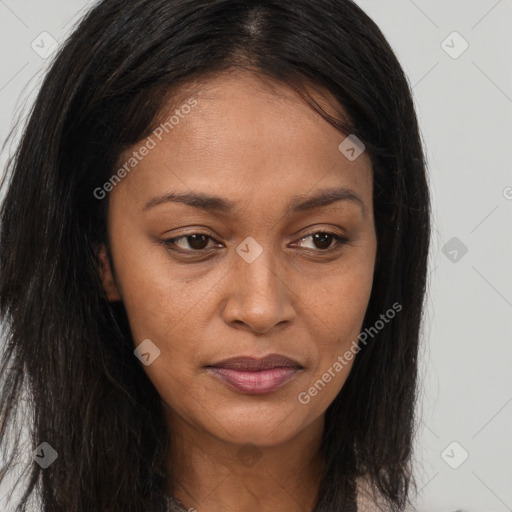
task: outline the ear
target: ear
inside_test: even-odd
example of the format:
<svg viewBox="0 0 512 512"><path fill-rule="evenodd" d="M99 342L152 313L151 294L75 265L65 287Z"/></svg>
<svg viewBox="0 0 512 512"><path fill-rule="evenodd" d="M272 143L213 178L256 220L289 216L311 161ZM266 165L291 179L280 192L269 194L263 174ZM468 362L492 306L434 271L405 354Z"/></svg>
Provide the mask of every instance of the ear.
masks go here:
<svg viewBox="0 0 512 512"><path fill-rule="evenodd" d="M107 255L106 247L103 243L100 248L98 253L98 257L100 265L100 276L102 284L108 299L110 302L119 301L121 300L121 297L113 276L112 270Z"/></svg>

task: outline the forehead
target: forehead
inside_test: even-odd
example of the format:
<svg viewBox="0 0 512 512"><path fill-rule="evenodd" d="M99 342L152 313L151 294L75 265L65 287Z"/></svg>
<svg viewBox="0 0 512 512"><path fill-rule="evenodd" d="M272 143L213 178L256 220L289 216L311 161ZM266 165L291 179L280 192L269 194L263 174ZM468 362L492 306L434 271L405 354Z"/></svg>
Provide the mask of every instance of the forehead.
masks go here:
<svg viewBox="0 0 512 512"><path fill-rule="evenodd" d="M192 113L174 132L187 132L187 138L192 142L200 138L214 142L229 138L249 145L264 141L271 143L275 146L288 144L293 140L309 137L308 143L303 149L316 149L329 144L332 138L338 139L340 134L289 85L246 70L232 69L225 72L187 84L178 89L172 104L161 109L159 120L169 119L170 115L193 98L198 102ZM343 110L326 90L319 92L309 86L307 90L309 96L333 116L344 115Z"/></svg>
<svg viewBox="0 0 512 512"><path fill-rule="evenodd" d="M161 138L152 133L154 146L124 181L122 187L145 203L153 197L171 190L180 192L201 191L225 197L228 191L236 202L236 195L246 200L257 197L305 195L310 189L340 186L366 190L371 184L371 163L366 153L351 163L337 148L346 137L332 126L291 88L285 84L244 71L237 71L222 74L184 85L174 93L172 104L163 108L158 117ZM332 98L312 91L315 100L331 114L335 114ZM145 144L141 142L123 155L120 164L129 159L134 149Z"/></svg>

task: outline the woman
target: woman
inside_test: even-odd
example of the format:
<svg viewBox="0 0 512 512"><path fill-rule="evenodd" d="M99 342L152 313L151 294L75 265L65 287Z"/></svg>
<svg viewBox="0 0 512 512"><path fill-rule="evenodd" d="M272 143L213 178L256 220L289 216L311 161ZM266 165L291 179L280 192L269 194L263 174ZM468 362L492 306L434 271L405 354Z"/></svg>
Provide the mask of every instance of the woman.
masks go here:
<svg viewBox="0 0 512 512"><path fill-rule="evenodd" d="M22 395L30 397L32 465L19 511L38 494L38 510L76 512L277 510L294 511L404 510L411 498L411 460L419 334L424 300L429 239L429 201L423 152L409 87L399 63L376 25L349 0L251 0L105 0L92 9L60 50L42 86L16 154L9 165L9 180L1 212L0 307L4 336L0 441L4 448L20 430L15 421ZM15 464L14 447L1 475Z"/></svg>

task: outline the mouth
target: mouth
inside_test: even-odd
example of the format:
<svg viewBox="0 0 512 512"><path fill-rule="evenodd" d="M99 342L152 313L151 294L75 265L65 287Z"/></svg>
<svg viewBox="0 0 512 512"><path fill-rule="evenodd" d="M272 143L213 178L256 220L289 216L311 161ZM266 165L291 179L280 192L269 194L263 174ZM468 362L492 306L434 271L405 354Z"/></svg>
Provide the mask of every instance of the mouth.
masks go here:
<svg viewBox="0 0 512 512"><path fill-rule="evenodd" d="M297 362L285 356L277 354L272 354L260 359L252 357L238 357L227 359L218 363L206 367L209 373L222 381L232 389L247 394L255 395L264 394L276 391L283 386L298 374L304 368Z"/></svg>

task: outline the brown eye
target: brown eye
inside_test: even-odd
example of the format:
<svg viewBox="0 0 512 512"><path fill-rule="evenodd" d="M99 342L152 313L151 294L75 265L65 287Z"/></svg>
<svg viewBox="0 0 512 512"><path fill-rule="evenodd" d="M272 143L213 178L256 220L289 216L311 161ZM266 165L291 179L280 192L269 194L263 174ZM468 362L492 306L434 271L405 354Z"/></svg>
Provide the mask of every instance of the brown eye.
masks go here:
<svg viewBox="0 0 512 512"><path fill-rule="evenodd" d="M188 239L188 243L191 248L195 250L202 250L206 248L209 237L206 235L200 234L196 234L194 235L190 235L184 238Z"/></svg>
<svg viewBox="0 0 512 512"><path fill-rule="evenodd" d="M176 249L185 252L200 252L206 249L210 240L213 240L211 236L203 233L194 233L192 234L184 235L177 237L168 239L163 241L166 246L173 246L178 248Z"/></svg>
<svg viewBox="0 0 512 512"><path fill-rule="evenodd" d="M336 249L341 245L347 244L348 240L334 233L319 231L306 236L301 238L301 242L307 239L311 239L314 245L315 246L310 248L322 251L328 251L332 249Z"/></svg>
<svg viewBox="0 0 512 512"><path fill-rule="evenodd" d="M178 251L192 253L200 253L208 249L208 242L214 240L210 235L203 233L193 233L163 240L164 245L173 250ZM303 242L308 239L312 240L314 246L305 248L321 252L329 252L337 249L348 242L347 239L337 234L323 231L319 231L303 237L299 240Z"/></svg>
<svg viewBox="0 0 512 512"><path fill-rule="evenodd" d="M327 233L317 233L313 235L313 241L317 247L317 248L322 249L327 249L330 247L334 237L331 234Z"/></svg>

